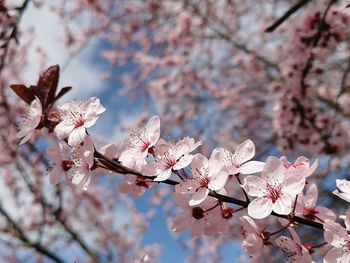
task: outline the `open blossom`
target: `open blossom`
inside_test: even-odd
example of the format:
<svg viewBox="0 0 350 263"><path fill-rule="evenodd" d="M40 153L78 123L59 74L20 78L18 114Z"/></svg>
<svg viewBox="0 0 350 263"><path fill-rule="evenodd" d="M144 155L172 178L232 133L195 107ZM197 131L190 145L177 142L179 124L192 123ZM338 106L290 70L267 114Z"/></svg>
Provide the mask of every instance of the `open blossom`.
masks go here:
<svg viewBox="0 0 350 263"><path fill-rule="evenodd" d="M154 165L155 167L155 174L156 176L155 181L163 181L168 179L171 175L173 171L179 170L186 167L192 162L193 156L191 153L193 151L199 146L201 145L201 142L194 143L194 139L187 137L176 143L169 143L161 139L158 143L155 148L155 155L156 161Z"/></svg>
<svg viewBox="0 0 350 263"><path fill-rule="evenodd" d="M207 197L210 191L210 190L217 191L223 188L227 182L228 176L227 172L223 170L223 163L220 157L220 152L214 150L209 160L205 156L201 154L196 154L193 159L191 166L192 174L194 179L187 180L182 182L175 187L176 191L183 194L193 194L191 199L188 203L192 206L197 205L204 201Z"/></svg>
<svg viewBox="0 0 350 263"><path fill-rule="evenodd" d="M349 229L350 231L349 224L347 216L345 221L347 229L343 228L340 224L333 222L329 221L324 223L324 237L327 243L333 246L327 253L324 259L324 263L335 263L333 262L345 263L350 261L350 236L348 233Z"/></svg>
<svg viewBox="0 0 350 263"><path fill-rule="evenodd" d="M69 172L71 177L70 179L72 184L78 186L78 188L86 191L91 179L92 171L91 171L94 164L94 147L91 136L86 136L84 140L84 144L73 150L72 157L73 155L73 165Z"/></svg>
<svg viewBox="0 0 350 263"><path fill-rule="evenodd" d="M263 170L264 164L263 162L255 161L248 161L253 158L255 154L255 147L254 143L250 140L246 140L237 147L234 154L230 152L223 148L216 149L221 152L221 155L228 173L234 175L239 173L244 174L250 174L260 172Z"/></svg>
<svg viewBox="0 0 350 263"><path fill-rule="evenodd" d="M194 238L204 233L205 235L217 234L212 231L211 225L217 223L211 221L216 217L210 215L217 215L221 213L221 210L216 199L211 197L207 198L203 203L198 206L189 206L189 200L188 196L178 193L174 193L174 201L177 206L181 209L176 216L173 221L171 227L172 231L179 232L185 231L186 229L190 229L192 238Z"/></svg>
<svg viewBox="0 0 350 263"><path fill-rule="evenodd" d="M59 183L62 175L66 175L64 176L67 177L67 172L71 169L74 162L66 157L65 152L63 145L56 140L53 140L52 145L47 150L47 152L52 162L52 169L50 172L50 179L49 179L51 184L55 184Z"/></svg>
<svg viewBox="0 0 350 263"><path fill-rule="evenodd" d="M302 244L300 238L294 229L290 228L289 227L289 231L290 231L293 238L293 239L283 236L277 238L276 243L279 247L281 247L284 252L287 253L289 258L291 262L302 263L309 263L313 262L309 250L306 245Z"/></svg>
<svg viewBox="0 0 350 263"><path fill-rule="evenodd" d="M155 183L149 179L146 179L138 176L127 174L126 174L121 182L119 182L118 186L118 190L123 193L129 193L134 198L138 198L144 194L145 190L153 186Z"/></svg>
<svg viewBox="0 0 350 263"><path fill-rule="evenodd" d="M114 161L120 161L120 157L123 152L128 148L128 143L125 141L122 142L117 144L109 144L102 146L99 150L100 153L104 155L110 159ZM97 167L94 171L96 172L94 173L110 173L114 174L115 172L109 170L101 167Z"/></svg>
<svg viewBox="0 0 350 263"><path fill-rule="evenodd" d="M349 202L350 202L350 181L343 179L344 180L337 179L336 182L337 187L338 187L341 192L337 191L339 190L334 190L333 193L334 194L346 201Z"/></svg>
<svg viewBox="0 0 350 263"><path fill-rule="evenodd" d="M255 176L248 176L245 178L243 187L248 195L256 197L248 206L248 213L252 218L259 219L267 217L273 211L279 214L288 215L292 210L292 206L296 195L300 193L303 189L305 184L305 177L292 174L286 174L286 169L282 163L276 157L269 157L266 163L263 171L261 177Z"/></svg>
<svg viewBox="0 0 350 263"><path fill-rule="evenodd" d="M259 228L253 219L247 216L243 216L240 218L240 222L244 239L242 245L243 249L249 254L250 258L250 263L260 262L265 244L268 244L269 232L268 232L264 230L260 230Z"/></svg>
<svg viewBox="0 0 350 263"><path fill-rule="evenodd" d="M308 189L305 195L302 193L299 194L298 197L296 209L295 211L296 215L304 217L308 219L308 220L324 222L325 221L334 221L336 220L336 216L332 211L327 208L321 206L317 206L316 204L318 196L318 192L316 184L312 184Z"/></svg>
<svg viewBox="0 0 350 263"><path fill-rule="evenodd" d="M25 117L23 118L19 124L20 131L16 134L18 138L23 138L20 143L20 145L24 144L26 142L30 139L33 134L36 127L40 124L42 113L42 106L40 101L36 96L35 98L31 103L29 110Z"/></svg>
<svg viewBox="0 0 350 263"><path fill-rule="evenodd" d="M146 125L144 129L137 130L133 131L130 135L130 148L124 151L121 155L121 160L125 165L129 167L127 164L131 162L131 163L136 162L140 159L144 160L147 156L148 150L155 146L159 139L160 135L160 120L158 116L153 116Z"/></svg>
<svg viewBox="0 0 350 263"><path fill-rule="evenodd" d="M86 135L86 129L94 125L98 118L98 115L102 113L106 110L100 103L99 99L95 97L85 100L70 102L58 107L59 112L61 121L55 128L55 132L58 137L64 139L68 137L68 144L73 147L77 146L85 139Z"/></svg>
<svg viewBox="0 0 350 263"><path fill-rule="evenodd" d="M287 173L293 173L297 174L301 176L307 177L311 175L316 169L318 165L318 161L317 160L310 166L309 160L306 158L302 156L298 158L297 159L294 163L294 164L289 162L287 158L284 156L283 155L280 159L281 161L287 169Z"/></svg>

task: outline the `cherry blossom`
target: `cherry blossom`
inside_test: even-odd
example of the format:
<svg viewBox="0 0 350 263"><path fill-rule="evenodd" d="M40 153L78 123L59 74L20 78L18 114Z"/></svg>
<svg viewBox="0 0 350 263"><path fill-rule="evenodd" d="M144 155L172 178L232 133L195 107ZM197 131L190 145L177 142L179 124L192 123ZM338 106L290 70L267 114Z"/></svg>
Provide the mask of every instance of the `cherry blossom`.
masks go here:
<svg viewBox="0 0 350 263"><path fill-rule="evenodd" d="M221 213L220 208L216 199L212 198L208 198L199 206L189 206L189 198L186 196L179 193L174 193L173 196L175 204L182 210L176 215L173 221L171 227L172 231L179 232L185 231L186 229L190 229L192 238L197 237L202 234L216 234L211 231L210 226L213 223L209 220L216 217L209 217L210 214L217 214Z"/></svg>
<svg viewBox="0 0 350 263"><path fill-rule="evenodd" d="M239 218L241 226L242 234L244 238L242 245L243 249L249 254L251 263L259 262L263 254L263 249L265 245L272 244L268 241L269 239L270 233L264 230L260 230L255 221L251 218L247 216L243 216Z"/></svg>
<svg viewBox="0 0 350 263"><path fill-rule="evenodd" d="M40 123L42 114L42 106L40 101L36 96L35 99L31 102L30 107L28 112L19 124L20 131L17 133L17 137L22 139L20 143L20 145L24 144L26 142L30 139L33 134L35 129L37 128Z"/></svg>
<svg viewBox="0 0 350 263"><path fill-rule="evenodd" d="M123 193L129 193L131 194L133 198L138 198L144 194L145 190L153 186L154 184L153 180L143 178L141 177L128 174L126 174L121 182L119 182L118 186L118 190Z"/></svg>
<svg viewBox="0 0 350 263"><path fill-rule="evenodd" d="M163 181L168 179L171 175L172 171L176 171L186 167L192 162L193 156L191 153L193 151L202 143L200 142L195 143L193 139L187 137L175 143L169 143L161 139L156 146L155 152L155 156L156 160L155 167L156 176L155 181Z"/></svg>
<svg viewBox="0 0 350 263"><path fill-rule="evenodd" d="M59 112L61 120L59 124L55 128L55 132L58 137L64 139L68 137L68 144L73 147L77 147L84 139L86 135L86 128L89 128L94 125L98 118L98 115L102 113L106 110L100 103L99 99L95 97L89 99L65 103L64 105L58 107Z"/></svg>
<svg viewBox="0 0 350 263"><path fill-rule="evenodd" d="M305 184L305 178L301 176L286 174L286 169L282 163L277 158L269 157L264 167L261 177L255 176L247 176L244 181L243 187L249 196L258 197L248 204L248 215L256 219L266 218L273 211L279 214L288 215L292 210L292 206L296 195L300 193L303 189Z"/></svg>
<svg viewBox="0 0 350 263"><path fill-rule="evenodd" d="M313 221L318 221L322 222L327 221L335 221L336 219L336 215L329 209L325 207L319 206L316 205L318 194L317 185L313 184L309 186L305 195L303 193L299 193L298 197L297 204L295 211L297 215L301 216Z"/></svg>
<svg viewBox="0 0 350 263"><path fill-rule="evenodd" d="M283 236L280 237L275 241L278 246L281 247L284 252L288 254L288 258L289 258L291 262L302 263L309 263L314 262L307 247L307 246L302 244L300 238L296 232L293 228L289 228L289 230L293 238L293 239Z"/></svg>
<svg viewBox="0 0 350 263"><path fill-rule="evenodd" d="M92 172L92 168L94 164L94 147L91 136L85 136L83 143L83 145L78 147L74 149L72 153L73 159L73 163L74 163L72 167L69 171L70 175L70 180L72 184L77 186L79 190L82 189L86 191L91 179Z"/></svg>
<svg viewBox="0 0 350 263"><path fill-rule="evenodd" d="M223 148L216 149L221 152L223 161L225 162L225 167L228 173L233 175L241 173L242 174L250 174L260 172L263 170L264 163L257 161L249 161L254 157L255 153L255 146L252 141L248 139L239 145L237 147L234 154L230 153L230 152Z"/></svg>
<svg viewBox="0 0 350 263"><path fill-rule="evenodd" d="M318 164L318 160L317 160L310 166L309 160L306 158L302 156L298 158L297 159L294 163L294 164L289 162L287 158L284 156L283 155L280 159L281 161L287 169L287 173L293 173L297 174L301 176L307 177L314 173L314 172L317 168Z"/></svg>
<svg viewBox="0 0 350 263"><path fill-rule="evenodd" d="M120 158L122 154L129 146L128 142L124 141L123 142L116 144L117 143L107 144L105 145L99 149L99 152L114 161L122 162L120 160ZM98 167L95 170L96 173L114 173L114 172L104 168ZM132 167L134 165L123 163L124 165L128 167Z"/></svg>
<svg viewBox="0 0 350 263"><path fill-rule="evenodd" d="M223 189L227 181L228 177L227 172L223 170L223 163L220 158L221 156L220 151L216 151L214 150L209 160L202 154L196 154L193 159L191 167L193 178L180 183L175 188L177 192L184 194L192 194L189 204L192 206L198 205L206 199L210 191L217 191Z"/></svg>
<svg viewBox="0 0 350 263"><path fill-rule="evenodd" d="M55 184L59 183L62 175L64 175L67 179L67 173L72 167L74 163L73 161L67 158L66 157L66 153L65 155L66 150L63 145L56 140L53 140L51 147L48 148L47 151L52 163L52 169L50 172L50 179L49 179L51 184Z"/></svg>
<svg viewBox="0 0 350 263"><path fill-rule="evenodd" d="M324 223L324 237L327 243L333 246L326 254L324 259L324 263L345 262L350 262L350 235L348 234L349 228L345 229L340 224L333 222L329 221ZM348 223L347 226L348 228Z"/></svg>
<svg viewBox="0 0 350 263"><path fill-rule="evenodd" d="M130 148L126 150L122 153L120 158L122 162L126 164L131 162L132 163L139 160L144 160L147 156L149 149L155 146L159 139L160 135L160 120L158 116L153 116L146 125L144 129L134 130L130 135Z"/></svg>
<svg viewBox="0 0 350 263"><path fill-rule="evenodd" d="M336 182L337 187L338 187L341 192L337 191L339 190L334 190L333 193L334 194L348 202L350 202L350 181L343 179L344 180L337 179Z"/></svg>

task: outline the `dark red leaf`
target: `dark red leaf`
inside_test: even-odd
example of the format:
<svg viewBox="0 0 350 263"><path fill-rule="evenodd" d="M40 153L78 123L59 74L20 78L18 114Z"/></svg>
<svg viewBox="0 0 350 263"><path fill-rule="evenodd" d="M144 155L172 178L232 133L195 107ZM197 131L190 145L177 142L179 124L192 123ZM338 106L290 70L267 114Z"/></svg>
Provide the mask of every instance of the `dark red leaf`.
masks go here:
<svg viewBox="0 0 350 263"><path fill-rule="evenodd" d="M15 93L24 101L28 104L30 104L35 98L35 93L33 93L33 90L29 89L25 86L21 84L14 84L10 86Z"/></svg>
<svg viewBox="0 0 350 263"><path fill-rule="evenodd" d="M45 110L46 109L53 105L57 88L59 77L59 65L55 65L50 67L40 76L37 86L36 93L39 98L44 106Z"/></svg>
<svg viewBox="0 0 350 263"><path fill-rule="evenodd" d="M72 89L72 87L65 87L61 89L57 96L56 96L54 101L56 101L66 94L66 93Z"/></svg>

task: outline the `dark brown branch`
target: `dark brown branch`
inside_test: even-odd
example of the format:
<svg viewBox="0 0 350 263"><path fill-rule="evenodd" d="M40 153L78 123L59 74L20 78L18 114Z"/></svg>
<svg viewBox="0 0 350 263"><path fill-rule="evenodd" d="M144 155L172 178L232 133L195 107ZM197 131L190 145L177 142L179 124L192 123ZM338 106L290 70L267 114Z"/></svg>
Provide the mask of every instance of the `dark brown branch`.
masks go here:
<svg viewBox="0 0 350 263"><path fill-rule="evenodd" d="M311 1L312 0L302 0L296 3L292 6L278 19L270 26L265 29L265 32L270 33L272 32L278 27L285 21L294 13Z"/></svg>
<svg viewBox="0 0 350 263"><path fill-rule="evenodd" d="M102 160L106 160L105 164L106 163L110 163L112 165L109 168L113 171L123 174L130 174L138 176L149 179L154 179L155 177L146 176L141 173L140 172L130 168L128 168L115 161L112 160L100 153L96 151L95 154L95 158ZM292 220L292 222L295 222L312 227L323 230L323 224L305 219L301 217L295 216L291 217L290 215L282 215L272 212L271 215L289 220ZM248 207L249 202L240 200L235 198L219 194L213 191L210 191L209 195L223 202L234 204L244 207ZM161 182L162 183L174 186L180 183L169 179Z"/></svg>
<svg viewBox="0 0 350 263"><path fill-rule="evenodd" d="M16 168L20 171L23 178L28 188L33 194L33 195L37 195L37 193L40 193L38 200L41 205L43 210L45 210L45 208L49 208L55 211L53 214L55 218L71 237L82 249L87 255L91 258L92 262L99 262L97 254L93 251L85 244L84 240L82 240L75 230L69 226L65 220L61 217L61 205L56 209L54 209L54 206L48 202L42 194L42 193L38 191L36 187L30 182L28 177L25 174L25 170L18 163ZM24 160L30 164L30 161L25 157L27 156L22 155L23 160Z"/></svg>
<svg viewBox="0 0 350 263"><path fill-rule="evenodd" d="M317 33L314 35L311 44L311 48L313 48L317 46L322 36L323 31L325 31L329 29L329 27L326 21L327 14L330 9L330 7L338 0L330 0L330 1L325 10L323 13L318 29ZM312 53L311 53L302 71L300 83L301 87L302 95L304 98L306 95L307 84L305 82L307 76L312 68L314 58L314 54Z"/></svg>
<svg viewBox="0 0 350 263"><path fill-rule="evenodd" d="M34 249L42 254L46 256L55 262L60 263L64 263L64 261L52 252L47 249L44 247L39 243L33 242L29 239L25 233L20 227L7 212L2 206L0 202L0 213L5 217L7 221L16 232L18 236L19 240L21 240L25 245Z"/></svg>
<svg viewBox="0 0 350 263"><path fill-rule="evenodd" d="M25 0L21 6L17 8L16 8L19 13L19 14L18 18L16 22L13 26L12 30L9 37L5 40L5 42L1 48L5 50L4 51L0 58L0 74L4 67L5 61L7 54L9 45L12 39L13 40L18 41L17 38L18 26L21 20L22 16L30 1L31 0Z"/></svg>
<svg viewBox="0 0 350 263"><path fill-rule="evenodd" d="M343 93L344 93L348 90L347 83L348 73L349 75L350 69L350 54L347 61L347 65L345 70L342 76L340 90L337 96L338 99Z"/></svg>

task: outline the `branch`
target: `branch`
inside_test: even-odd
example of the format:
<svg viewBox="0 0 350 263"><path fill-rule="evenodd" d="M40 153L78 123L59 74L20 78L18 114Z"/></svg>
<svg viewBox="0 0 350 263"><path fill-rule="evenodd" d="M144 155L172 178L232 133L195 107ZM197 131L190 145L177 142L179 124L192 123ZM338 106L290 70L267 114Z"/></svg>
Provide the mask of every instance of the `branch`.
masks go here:
<svg viewBox="0 0 350 263"><path fill-rule="evenodd" d="M0 203L0 213L5 217L7 221L17 233L19 238L22 242L28 246L33 248L37 251L46 256L55 262L60 263L64 263L64 261L60 258L44 247L39 243L33 242L27 237L25 233L20 227L5 210Z"/></svg>
<svg viewBox="0 0 350 263"><path fill-rule="evenodd" d="M297 11L309 2L312 0L301 0L294 5L289 8L291 9L288 10L278 19L270 26L265 29L265 32L270 33L272 32L278 27L285 21L294 13Z"/></svg>
<svg viewBox="0 0 350 263"><path fill-rule="evenodd" d="M104 160L103 162L104 164L109 163L110 165L108 168L112 171L122 174L129 174L137 176L148 179L153 179L156 177L148 176L144 175L138 171L124 166L117 162L110 159L106 156L96 151L95 150L94 156L100 160ZM271 215L289 220L318 229L323 230L323 224L305 219L301 217L295 216L286 215L282 215L272 212ZM238 199L231 197L219 194L213 191L209 191L209 196L213 197L223 202L234 204L243 207L248 208L249 202ZM180 183L169 179L164 181L160 182L166 184L174 186Z"/></svg>
<svg viewBox="0 0 350 263"><path fill-rule="evenodd" d="M30 1L31 0L25 0L21 6L17 8L16 8L19 13L19 16L16 22L13 27L9 37L7 38L5 42L2 46L1 48L5 50L0 58L0 74L3 69L5 64L5 60L8 50L9 45L12 39L15 39L17 42L16 38L18 29L18 26L20 22L25 9L26 9Z"/></svg>
<svg viewBox="0 0 350 263"><path fill-rule="evenodd" d="M56 217L55 218L65 230L66 230L73 240L77 242L77 243L87 255L91 258L92 262L99 262L97 254L93 251L85 244L84 240L82 240L75 230L70 227L64 219L60 216L61 212L60 205L58 209L53 209L54 207L53 205L46 201L45 197L43 195L29 180L30 179L25 176L25 171L23 167L18 163L16 168L20 171L23 178L28 188L33 194L34 195L38 195L36 194L40 193L38 200L41 205L43 210L45 211L45 208L50 208L56 211L52 214ZM30 162L27 158L26 156L22 155L23 160L30 164Z"/></svg>

